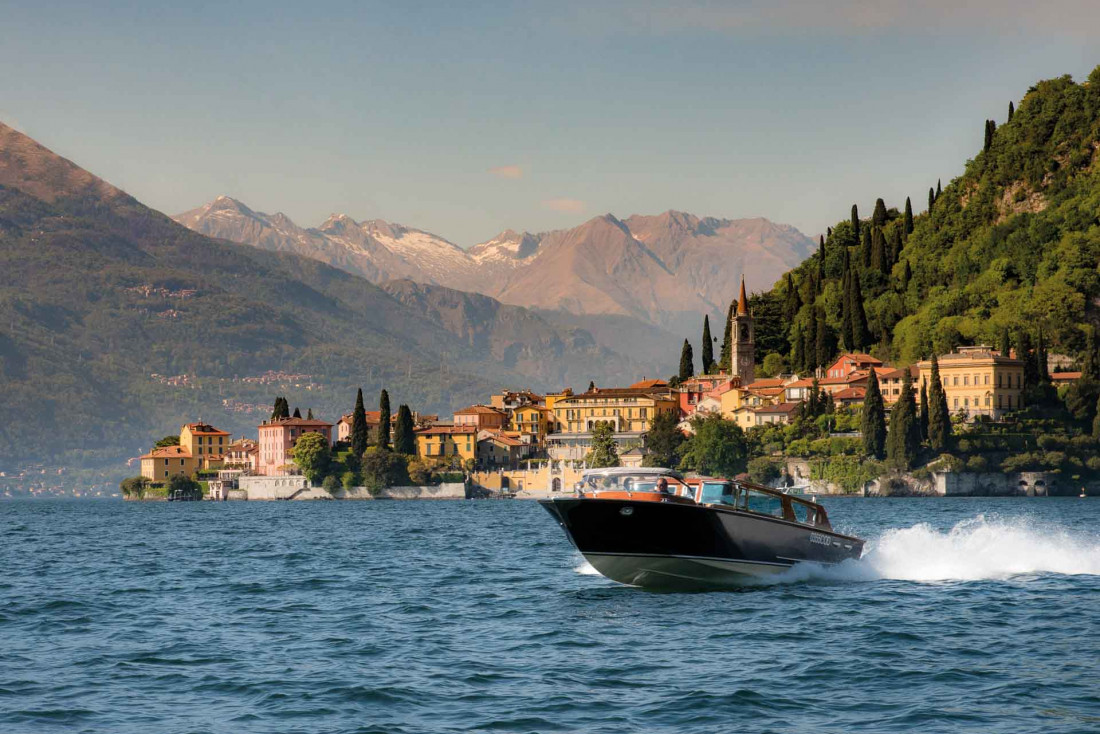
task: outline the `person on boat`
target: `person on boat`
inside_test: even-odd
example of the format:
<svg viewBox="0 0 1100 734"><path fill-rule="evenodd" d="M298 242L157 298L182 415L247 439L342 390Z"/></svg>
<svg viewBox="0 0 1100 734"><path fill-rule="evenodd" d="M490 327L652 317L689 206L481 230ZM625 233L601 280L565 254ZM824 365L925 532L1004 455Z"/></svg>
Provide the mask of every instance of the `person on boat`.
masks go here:
<svg viewBox="0 0 1100 734"><path fill-rule="evenodd" d="M656 491L663 494L671 494L669 488L667 479L665 477L661 477L657 480L656 487Z"/></svg>

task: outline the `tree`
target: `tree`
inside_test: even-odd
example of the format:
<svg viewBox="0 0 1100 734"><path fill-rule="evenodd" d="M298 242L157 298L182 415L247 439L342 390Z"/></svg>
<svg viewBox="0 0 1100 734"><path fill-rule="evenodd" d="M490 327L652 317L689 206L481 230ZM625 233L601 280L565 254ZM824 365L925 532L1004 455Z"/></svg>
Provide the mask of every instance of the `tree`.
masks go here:
<svg viewBox="0 0 1100 734"><path fill-rule="evenodd" d="M938 360L933 353L931 360L931 373L929 385L929 407L928 430L929 443L932 449L938 452L944 451L947 447L951 434L951 424L947 398L940 377Z"/></svg>
<svg viewBox="0 0 1100 734"><path fill-rule="evenodd" d="M1086 343L1084 352L1079 359L1082 367L1083 377L1096 381L1100 381L1100 353L1098 353L1098 341L1096 338L1096 331L1095 327L1086 327Z"/></svg>
<svg viewBox="0 0 1100 734"><path fill-rule="evenodd" d="M310 482L314 484L321 480L327 472L330 463L331 455L329 443L323 434L316 432L306 432L299 437L292 450L291 455L296 465L301 469L303 474Z"/></svg>
<svg viewBox="0 0 1100 734"><path fill-rule="evenodd" d="M411 456L416 454L415 426L411 410L407 404L400 404L398 411L394 429L394 449L397 453Z"/></svg>
<svg viewBox="0 0 1100 734"><path fill-rule="evenodd" d="M732 372L732 333L733 319L736 312L736 306L737 302L735 298L731 303L728 310L720 356L720 367L727 372Z"/></svg>
<svg viewBox="0 0 1100 734"><path fill-rule="evenodd" d="M851 315L851 350L856 351L864 350L870 343L871 339L864 308L859 276L852 272L850 280L851 286L849 295Z"/></svg>
<svg viewBox="0 0 1100 734"><path fill-rule="evenodd" d="M306 420L314 420L314 416L313 415L312 410L311 408L307 410Z"/></svg>
<svg viewBox="0 0 1100 734"><path fill-rule="evenodd" d="M988 152L992 145L995 125L993 120L985 120L985 126L984 139L983 152Z"/></svg>
<svg viewBox="0 0 1100 734"><path fill-rule="evenodd" d="M278 397L275 399L271 418L273 420L277 420L289 418L290 414L288 402L285 397Z"/></svg>
<svg viewBox="0 0 1100 734"><path fill-rule="evenodd" d="M380 395L380 400L379 405L380 415L377 444L380 449L389 450L390 444L391 409L389 396L387 390L382 389Z"/></svg>
<svg viewBox="0 0 1100 734"><path fill-rule="evenodd" d="M682 382L690 378L694 375L693 358L693 352L689 341L685 339L682 347L679 370L679 378Z"/></svg>
<svg viewBox="0 0 1100 734"><path fill-rule="evenodd" d="M862 270L869 268L871 264L872 250L873 246L872 239L872 227L863 228L862 244L860 250L860 262Z"/></svg>
<svg viewBox="0 0 1100 734"><path fill-rule="evenodd" d="M919 395L920 404L919 421L919 434L922 440L927 440L929 427L929 405L927 389L927 379L922 379Z"/></svg>
<svg viewBox="0 0 1100 734"><path fill-rule="evenodd" d="M904 217L904 231L906 235L911 234L914 228L913 219L913 214L911 201L909 197L906 198Z"/></svg>
<svg viewBox="0 0 1100 734"><path fill-rule="evenodd" d="M1050 377L1047 351L1042 326L1039 325L1036 346L1036 356L1037 378L1038 384L1050 384Z"/></svg>
<svg viewBox="0 0 1100 734"><path fill-rule="evenodd" d="M881 229L875 226L872 233L872 241L870 267L875 270L884 274L888 272L888 263L885 244L885 238Z"/></svg>
<svg viewBox="0 0 1100 734"><path fill-rule="evenodd" d="M797 315L802 305L798 291L794 284L791 272L786 273L786 285L787 289L786 298L784 304L784 319L789 324L793 322Z"/></svg>
<svg viewBox="0 0 1100 734"><path fill-rule="evenodd" d="M592 427L592 446L585 458L586 465L591 468L618 467L620 463L611 423L606 421L599 421Z"/></svg>
<svg viewBox="0 0 1100 734"><path fill-rule="evenodd" d="M836 339L832 328L828 325L823 306L816 306L816 322L815 345L815 363L819 366L824 366L831 360L836 351Z"/></svg>
<svg viewBox="0 0 1100 734"><path fill-rule="evenodd" d="M841 337L846 348L850 351L856 351L852 341L852 299L851 295L852 281L856 276L850 269L846 249L843 261L843 272L841 298L842 313L841 318Z"/></svg>
<svg viewBox="0 0 1100 734"><path fill-rule="evenodd" d="M876 201L872 217L872 224L880 228L884 227L887 221L887 211L883 198L878 198Z"/></svg>
<svg viewBox="0 0 1100 734"><path fill-rule="evenodd" d="M1017 354L1017 359L1022 359L1024 363L1023 374L1023 382L1025 391L1037 385L1039 380L1037 359L1031 344L1030 336L1026 330L1020 329L1017 334L1016 344Z"/></svg>
<svg viewBox="0 0 1100 734"><path fill-rule="evenodd" d="M911 375L909 369L905 367L901 392L891 412L886 450L888 462L897 469L905 471L912 467L916 459L919 446L919 435L920 427L917 419L913 393Z"/></svg>
<svg viewBox="0 0 1100 734"><path fill-rule="evenodd" d="M711 334L709 322L709 315L705 315L704 319L701 350L702 366L703 374L713 374L713 340Z"/></svg>
<svg viewBox="0 0 1100 734"><path fill-rule="evenodd" d="M143 476L136 476L124 479L120 483L120 489L124 497L133 497L137 499L142 499L151 481Z"/></svg>
<svg viewBox="0 0 1100 734"><path fill-rule="evenodd" d="M1015 111L1014 104L1011 100L1009 103L1008 109L1007 122L1011 122L1013 116Z"/></svg>
<svg viewBox="0 0 1100 734"><path fill-rule="evenodd" d="M1098 398L1096 415L1093 420L1092 427L1092 437L1095 439L1100 439L1100 398Z"/></svg>
<svg viewBox="0 0 1100 734"><path fill-rule="evenodd" d="M189 477L182 475L174 475L169 480L167 489L169 498L184 500L202 500L202 489L200 483Z"/></svg>
<svg viewBox="0 0 1100 734"><path fill-rule="evenodd" d="M745 470L748 453L747 443L742 429L734 422L713 413L703 417L697 417L692 420L694 434L685 441L681 449L682 457L680 468L687 471L693 471L704 475L731 478Z"/></svg>
<svg viewBox="0 0 1100 734"><path fill-rule="evenodd" d="M816 375L812 380L809 397L805 404L807 417L816 417L824 412L824 407L820 401L820 386Z"/></svg>
<svg viewBox="0 0 1100 734"><path fill-rule="evenodd" d="M892 240L888 255L888 260L885 267L884 274L889 274L894 264L899 261L903 245L902 231L901 227L894 227Z"/></svg>
<svg viewBox="0 0 1100 734"><path fill-rule="evenodd" d="M824 284L826 276L825 269L826 254L825 245L825 240L824 236L819 236L819 243L817 267L817 274L819 283Z"/></svg>
<svg viewBox="0 0 1100 734"><path fill-rule="evenodd" d="M351 437L350 435L352 454L355 458L355 464L361 458L367 447L369 438L362 391L359 387L352 416Z"/></svg>
<svg viewBox="0 0 1100 734"><path fill-rule="evenodd" d="M678 415L674 412L660 412L651 420L649 430L644 434L645 445L648 453L642 463L646 466L672 468L676 467L679 461L678 451L684 440L684 436L678 427Z"/></svg>
<svg viewBox="0 0 1100 734"><path fill-rule="evenodd" d="M596 388L594 381L590 381L590 382L587 388L587 393L591 393L595 392Z"/></svg>
<svg viewBox="0 0 1100 734"><path fill-rule="evenodd" d="M851 210L851 224L853 232L858 241L861 229L857 205L853 203Z"/></svg>
<svg viewBox="0 0 1100 734"><path fill-rule="evenodd" d="M364 483L373 494L386 487L402 485L408 481L408 464L407 457L372 445L364 454L362 461L362 476Z"/></svg>
<svg viewBox="0 0 1100 734"><path fill-rule="evenodd" d="M931 212L935 201L935 195L934 191L930 186L928 193L928 211Z"/></svg>
<svg viewBox="0 0 1100 734"><path fill-rule="evenodd" d="M159 448L173 446L180 446L179 435L168 435L159 440L154 444L154 448Z"/></svg>
<svg viewBox="0 0 1100 734"><path fill-rule="evenodd" d="M302 418L299 407L295 407L292 418L300 419Z"/></svg>
<svg viewBox="0 0 1100 734"><path fill-rule="evenodd" d="M942 189L941 180L938 178L935 197L938 201L938 199L942 194Z"/></svg>
<svg viewBox="0 0 1100 734"><path fill-rule="evenodd" d="M1000 356L1009 357L1011 353L1011 341L1009 329L1004 327L1000 337L999 348Z"/></svg>
<svg viewBox="0 0 1100 734"><path fill-rule="evenodd" d="M906 260L904 266L902 277L902 283L903 289L907 289L912 278L912 272L911 267L908 260Z"/></svg>
<svg viewBox="0 0 1100 734"><path fill-rule="evenodd" d="M880 460L884 457L886 436L885 413L883 401L877 376L874 369L870 369L868 377L868 381L864 401L861 426L863 450L866 455Z"/></svg>

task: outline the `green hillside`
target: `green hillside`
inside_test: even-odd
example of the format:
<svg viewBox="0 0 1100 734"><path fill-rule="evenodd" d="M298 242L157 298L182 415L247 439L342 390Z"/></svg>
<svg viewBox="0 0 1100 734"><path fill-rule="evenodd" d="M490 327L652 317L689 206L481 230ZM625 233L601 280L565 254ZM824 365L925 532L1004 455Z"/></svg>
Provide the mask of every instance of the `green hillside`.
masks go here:
<svg viewBox="0 0 1100 734"><path fill-rule="evenodd" d="M374 391L384 383L395 401L438 412L482 398L501 381L517 381L516 375L491 364L459 339L362 279L308 259L239 247L195 234L11 130L0 125L0 452L0 471L11 472L32 463L72 467L111 466L148 448L149 440L199 417L239 434L253 434L276 393L331 419L350 407L357 384ZM273 370L294 376L263 376Z"/></svg>
<svg viewBox="0 0 1100 734"><path fill-rule="evenodd" d="M756 296L756 307L785 315L780 324L760 322L760 335L791 369L802 371L827 364L839 350L865 351L903 365L965 343L1018 344L1022 339L1033 344L1042 336L1048 351L1081 356L1097 323L1097 298L1100 294L1100 154L1100 66L1080 85L1067 76L1039 83L1031 88L1003 123L986 122L986 145L966 166L965 173L944 186L941 194L917 192L911 198L914 216L907 216L905 201L888 208L879 200L870 219L850 215L832 227L821 251L780 280L770 292Z"/></svg>

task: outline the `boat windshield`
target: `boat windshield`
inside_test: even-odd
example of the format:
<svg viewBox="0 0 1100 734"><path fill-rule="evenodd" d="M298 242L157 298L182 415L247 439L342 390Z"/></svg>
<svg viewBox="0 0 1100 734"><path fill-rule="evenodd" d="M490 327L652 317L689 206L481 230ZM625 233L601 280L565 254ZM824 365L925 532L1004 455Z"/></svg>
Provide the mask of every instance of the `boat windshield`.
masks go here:
<svg viewBox="0 0 1100 734"><path fill-rule="evenodd" d="M712 504L735 505L737 498L736 489L730 482L710 481L704 481L702 484L700 499L701 503Z"/></svg>
<svg viewBox="0 0 1100 734"><path fill-rule="evenodd" d="M657 475L650 473L629 474L625 473L606 475L591 475L586 478L586 488L595 491L655 492L661 491L658 487L659 480L665 480L668 494L691 496L691 490L674 477Z"/></svg>

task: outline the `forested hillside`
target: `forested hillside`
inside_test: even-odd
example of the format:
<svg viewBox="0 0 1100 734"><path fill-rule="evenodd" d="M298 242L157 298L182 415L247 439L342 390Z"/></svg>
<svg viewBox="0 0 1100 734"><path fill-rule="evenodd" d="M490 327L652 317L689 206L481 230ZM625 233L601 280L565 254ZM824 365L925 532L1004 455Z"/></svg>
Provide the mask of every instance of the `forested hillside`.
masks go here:
<svg viewBox="0 0 1100 734"><path fill-rule="evenodd" d="M1100 66L1080 85L1067 76L1037 83L1017 105L1007 103L1004 121L986 121L983 149L966 165L965 173L941 188L939 183L903 202L877 202L869 218L860 217L857 208L831 228L817 254L779 280L772 290L752 298L755 310L784 315L781 321L757 318L761 359L770 351L782 356L786 367L800 372L827 364L839 350L865 351L903 365L962 344L985 343L1000 347L1044 343L1047 350L1077 355L1090 351L1098 314L1100 242Z"/></svg>

